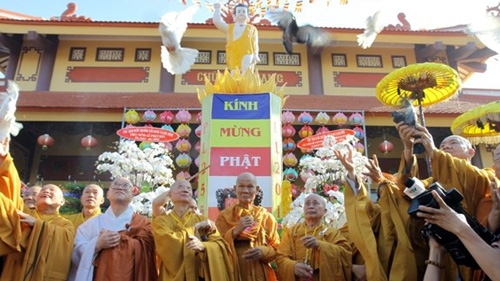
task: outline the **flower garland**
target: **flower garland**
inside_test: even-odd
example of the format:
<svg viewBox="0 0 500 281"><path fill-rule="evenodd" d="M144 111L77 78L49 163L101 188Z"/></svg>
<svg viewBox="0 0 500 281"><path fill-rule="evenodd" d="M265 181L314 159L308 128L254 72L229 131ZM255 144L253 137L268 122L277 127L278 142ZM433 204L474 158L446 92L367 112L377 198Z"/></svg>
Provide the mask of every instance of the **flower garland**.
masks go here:
<svg viewBox="0 0 500 281"><path fill-rule="evenodd" d="M164 186L169 186L174 182L173 173L173 162L168 149L164 143L151 143L141 148L137 145L135 141L125 140L120 140L115 148L118 151L110 152L105 152L99 155L96 165L96 173L110 172L112 179L119 177L125 177L130 180L139 193L134 198L132 204L135 211L145 215L151 216L151 201L158 195L166 191Z"/></svg>
<svg viewBox="0 0 500 281"><path fill-rule="evenodd" d="M361 176L367 162L367 158L353 148L357 140L354 136L347 136L344 141L339 142L332 136L326 136L323 142L323 147L317 150L313 156L304 157L299 161L299 166L306 175L307 179L304 186L304 191L292 202L290 212L283 218L282 223L284 227L289 228L298 223L301 223L304 219L303 208L305 199L308 194L315 193L322 196L327 200L325 222L328 226L335 228L340 228L345 224L346 220L343 190L344 192L347 171L343 165L333 152L336 150L347 151L348 147L353 150L353 161L355 168L355 173Z"/></svg>

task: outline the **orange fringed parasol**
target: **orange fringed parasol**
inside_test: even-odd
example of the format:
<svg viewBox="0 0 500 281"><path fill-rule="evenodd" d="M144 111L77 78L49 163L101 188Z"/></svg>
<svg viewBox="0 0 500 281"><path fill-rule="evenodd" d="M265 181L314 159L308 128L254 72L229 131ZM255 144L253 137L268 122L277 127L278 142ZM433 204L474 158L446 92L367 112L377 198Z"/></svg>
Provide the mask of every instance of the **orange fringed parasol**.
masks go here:
<svg viewBox="0 0 500 281"><path fill-rule="evenodd" d="M456 71L452 68L446 65L438 63L420 63L410 65L393 71L384 77L378 84L376 88L376 97L385 105L394 107L398 107L402 106L405 100L410 100L414 106L419 106L420 112L421 124L425 126L425 120L423 116L422 107L431 105L448 99L458 92L461 86L461 81Z"/></svg>
<svg viewBox="0 0 500 281"><path fill-rule="evenodd" d="M460 115L451 123L451 131L455 134L460 135L468 139L473 145L482 144L500 144L500 101L494 101L480 106L479 106Z"/></svg>

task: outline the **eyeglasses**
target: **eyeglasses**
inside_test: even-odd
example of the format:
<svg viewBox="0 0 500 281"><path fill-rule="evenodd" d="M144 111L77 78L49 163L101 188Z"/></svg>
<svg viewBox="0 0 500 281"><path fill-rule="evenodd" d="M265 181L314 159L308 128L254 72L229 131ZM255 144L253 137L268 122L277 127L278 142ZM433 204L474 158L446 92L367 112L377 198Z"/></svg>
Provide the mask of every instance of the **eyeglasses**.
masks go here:
<svg viewBox="0 0 500 281"><path fill-rule="evenodd" d="M131 184L127 183L120 183L112 182L112 187L110 188L117 190L128 190L132 188Z"/></svg>

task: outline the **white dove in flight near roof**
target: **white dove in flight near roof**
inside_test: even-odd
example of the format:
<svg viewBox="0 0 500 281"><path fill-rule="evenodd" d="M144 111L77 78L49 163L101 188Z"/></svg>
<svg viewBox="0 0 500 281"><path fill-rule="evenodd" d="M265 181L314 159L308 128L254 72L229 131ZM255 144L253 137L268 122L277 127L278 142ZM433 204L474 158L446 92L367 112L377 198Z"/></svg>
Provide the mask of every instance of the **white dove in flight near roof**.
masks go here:
<svg viewBox="0 0 500 281"><path fill-rule="evenodd" d="M499 54L500 54L500 16L485 15L477 19L467 25L466 32L472 34L478 38L485 46Z"/></svg>
<svg viewBox="0 0 500 281"><path fill-rule="evenodd" d="M172 74L182 74L188 72L198 55L198 50L190 48L183 48L180 44L182 37L187 28L188 21L191 21L194 15L198 10L198 5L193 5L180 12L169 12L162 16L159 26L159 30L162 42L161 51L161 59L163 67Z"/></svg>
<svg viewBox="0 0 500 281"><path fill-rule="evenodd" d="M0 95L0 140L4 140L6 138L10 138L10 135L17 136L19 132L23 127L21 123L16 122L15 111L16 113L16 104L18 99L19 93L19 89L17 85L12 81L8 80L7 85L6 92L1 92Z"/></svg>

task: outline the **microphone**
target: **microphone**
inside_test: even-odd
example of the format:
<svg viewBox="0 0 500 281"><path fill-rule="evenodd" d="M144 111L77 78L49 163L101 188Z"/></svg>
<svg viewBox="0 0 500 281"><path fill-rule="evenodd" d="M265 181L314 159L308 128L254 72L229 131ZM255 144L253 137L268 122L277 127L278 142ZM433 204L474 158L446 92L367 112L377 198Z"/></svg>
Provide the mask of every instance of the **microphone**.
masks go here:
<svg viewBox="0 0 500 281"><path fill-rule="evenodd" d="M404 193L412 199L413 199L419 195L426 191L426 189L423 183L418 178L414 177L406 179L405 183L406 189L405 187Z"/></svg>

